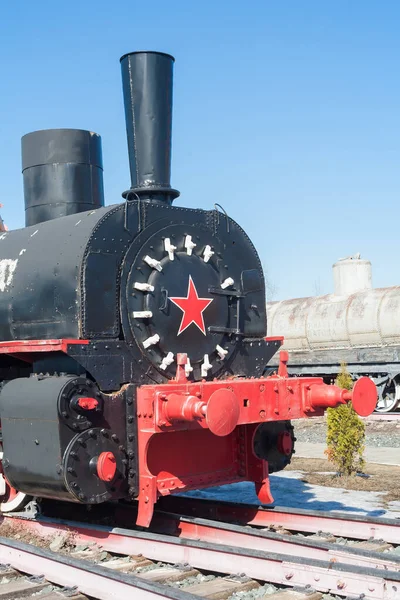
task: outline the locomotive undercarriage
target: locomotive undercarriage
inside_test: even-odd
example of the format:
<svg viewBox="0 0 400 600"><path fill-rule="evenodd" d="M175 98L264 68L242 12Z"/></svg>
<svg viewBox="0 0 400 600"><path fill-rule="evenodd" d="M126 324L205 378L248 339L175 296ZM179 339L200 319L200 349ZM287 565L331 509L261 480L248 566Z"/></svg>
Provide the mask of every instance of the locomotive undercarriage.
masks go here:
<svg viewBox="0 0 400 600"><path fill-rule="evenodd" d="M68 374L57 371L61 364L74 364L69 356L63 356L60 350L86 345L79 342L51 340L48 345L56 349L53 356L48 351L40 356L30 353L31 348L46 347L46 341L12 344L14 357L33 361L30 377L20 377L4 384L0 395L3 451L1 465L0 489L3 512L20 510L32 496L90 504L122 500L138 500L138 525L149 526L157 497L180 491L247 480L254 481L261 503L272 503L268 474L283 469L290 461L295 441L290 419L323 414L324 408L348 401L352 395L334 386L327 386L319 379L289 378L287 371L287 353L282 352L277 375L264 378L233 378L225 380L194 381L187 378L185 353L178 355L176 377L168 383L138 386L129 382L115 392L104 392L88 373L82 374L82 365L75 364L76 373ZM364 378L354 392L353 403L357 410L365 411L373 392ZM35 372L37 365L48 365L49 372ZM10 345L0 345L0 350L10 352ZM264 340L264 344L277 342Z"/></svg>
<svg viewBox="0 0 400 600"><path fill-rule="evenodd" d="M0 512L18 512L33 498L53 498L89 504L122 499L138 498L138 444L136 384L120 384L124 377L122 354L130 352L123 342L114 343L118 357L112 352L113 341L96 340L89 343L94 352L87 352L89 344L73 343L73 339L57 345L58 340L44 340L39 343L15 342L8 344L0 343L0 351L6 372L10 375L12 363L15 378L3 382L1 397ZM258 433L258 444L262 440L261 457L264 461L271 457L274 461L272 471L280 470L290 462L294 441L290 422L284 420L284 431L290 431L289 439L280 440L281 427ZM110 366L115 365L116 369L104 371L104 348ZM84 365L61 351L68 347L70 353L78 356ZM279 347L280 341L273 340L264 344ZM118 391L101 391L101 387L108 389L117 385ZM34 353L39 348L48 350L52 348L56 351ZM225 477L221 471L215 480L221 481ZM213 463L208 478L212 484ZM92 372L84 371L87 366L91 366ZM219 450L223 450L225 443L220 444ZM204 471L204 459L200 468ZM200 477L199 487L204 480ZM96 382L93 373L101 383Z"/></svg>
<svg viewBox="0 0 400 600"><path fill-rule="evenodd" d="M134 468L134 477L130 479L131 488L136 478L136 436L128 433L128 402L132 403L132 385L125 385L117 393L105 394L88 374L82 373L83 367L67 356L58 353L35 356L27 352L19 352L18 356L25 355L27 361L32 360L31 374L4 382L1 393L1 420L2 440L0 490L1 512L20 510L31 496L52 498L89 503L98 503L127 496L128 479L125 475L125 470ZM49 367L46 372L37 371L37 365ZM60 370L67 365L72 368L70 373Z"/></svg>
<svg viewBox="0 0 400 600"><path fill-rule="evenodd" d="M53 366L45 373L32 372L29 377L20 377L4 384L1 395L2 445L0 488L3 512L20 510L32 496L92 504L123 499L139 501L138 524L148 526L152 517L154 504L159 496L186 490L246 480L254 481L261 503L272 503L268 474L283 469L289 462L294 450L294 438L289 419L322 414L325 406L335 406L350 399L349 392L324 384L320 378L291 380L287 372L287 353L282 352L277 375L265 378L189 381L186 374L187 355L178 354L176 377L169 383L139 386L125 383L117 392L105 393L89 375L80 373L83 366L76 362L75 374L55 371L62 364L73 364L70 358L56 351L53 356L47 352L40 356L30 353L30 349L40 347L39 341L30 344L13 342L14 357L32 360L32 370L37 365ZM352 398L358 411L372 395L362 379ZM63 341L52 340L53 347L69 349L82 344ZM0 344L0 349L9 352L11 348ZM264 340L264 344L277 342Z"/></svg>

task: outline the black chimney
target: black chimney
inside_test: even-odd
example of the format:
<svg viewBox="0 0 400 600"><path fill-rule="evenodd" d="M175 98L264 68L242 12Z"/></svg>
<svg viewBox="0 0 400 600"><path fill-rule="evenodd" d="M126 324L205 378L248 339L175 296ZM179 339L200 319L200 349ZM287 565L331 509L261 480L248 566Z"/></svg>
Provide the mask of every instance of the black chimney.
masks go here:
<svg viewBox="0 0 400 600"><path fill-rule="evenodd" d="M171 203L180 193L170 187L172 108L173 68L174 58L170 55L158 52L135 52L124 55L120 60L121 64L127 135L131 178L131 189L123 193L123 198L132 199L139 196L142 200Z"/></svg>
<svg viewBox="0 0 400 600"><path fill-rule="evenodd" d="M104 205L103 176L101 138L98 134L84 130L68 129L52 129L32 132L22 137L22 167L24 187L26 227L32 225L59 217L99 208Z"/></svg>

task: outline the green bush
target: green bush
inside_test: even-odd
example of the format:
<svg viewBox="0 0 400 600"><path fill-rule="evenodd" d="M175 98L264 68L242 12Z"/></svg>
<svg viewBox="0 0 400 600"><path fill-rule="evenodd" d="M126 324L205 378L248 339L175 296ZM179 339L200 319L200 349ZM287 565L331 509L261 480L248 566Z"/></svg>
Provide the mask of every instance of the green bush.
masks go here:
<svg viewBox="0 0 400 600"><path fill-rule="evenodd" d="M360 471L364 468L365 462L363 457L365 437L365 425L354 410L351 403L327 410L327 449L325 452L329 461L333 463L340 475L350 475ZM344 389L351 390L353 384L351 376L348 372L345 364L342 364L340 372L335 382L335 384Z"/></svg>

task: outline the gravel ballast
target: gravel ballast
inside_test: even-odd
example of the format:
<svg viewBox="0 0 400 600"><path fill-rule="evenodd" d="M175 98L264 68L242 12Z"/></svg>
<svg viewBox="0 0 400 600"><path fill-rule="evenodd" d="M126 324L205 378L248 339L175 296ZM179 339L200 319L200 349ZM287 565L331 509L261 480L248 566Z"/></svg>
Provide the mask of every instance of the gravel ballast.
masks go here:
<svg viewBox="0 0 400 600"><path fill-rule="evenodd" d="M366 447L381 447L400 448L400 419L397 421L369 421L365 419L366 429ZM311 444L316 443L326 443L326 417L313 419L303 419L292 422L295 430L295 435L298 442L306 442Z"/></svg>

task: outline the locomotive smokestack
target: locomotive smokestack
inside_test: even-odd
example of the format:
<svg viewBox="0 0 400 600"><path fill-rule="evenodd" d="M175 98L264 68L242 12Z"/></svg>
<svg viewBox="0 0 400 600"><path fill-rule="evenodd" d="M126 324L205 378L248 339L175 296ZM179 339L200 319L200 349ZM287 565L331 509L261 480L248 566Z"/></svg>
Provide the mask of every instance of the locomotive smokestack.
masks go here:
<svg viewBox="0 0 400 600"><path fill-rule="evenodd" d="M123 193L124 198L133 199L138 196L144 200L171 203L180 193L170 187L171 155L172 103L173 69L174 57L158 52L135 52L124 55L120 60L121 64L126 123L131 179L131 189Z"/></svg>
<svg viewBox="0 0 400 600"><path fill-rule="evenodd" d="M22 167L24 186L25 208L25 217L26 227L55 218L99 208L104 205L103 177L101 137L97 134L85 130L67 129L52 129L32 132L22 137Z"/></svg>

